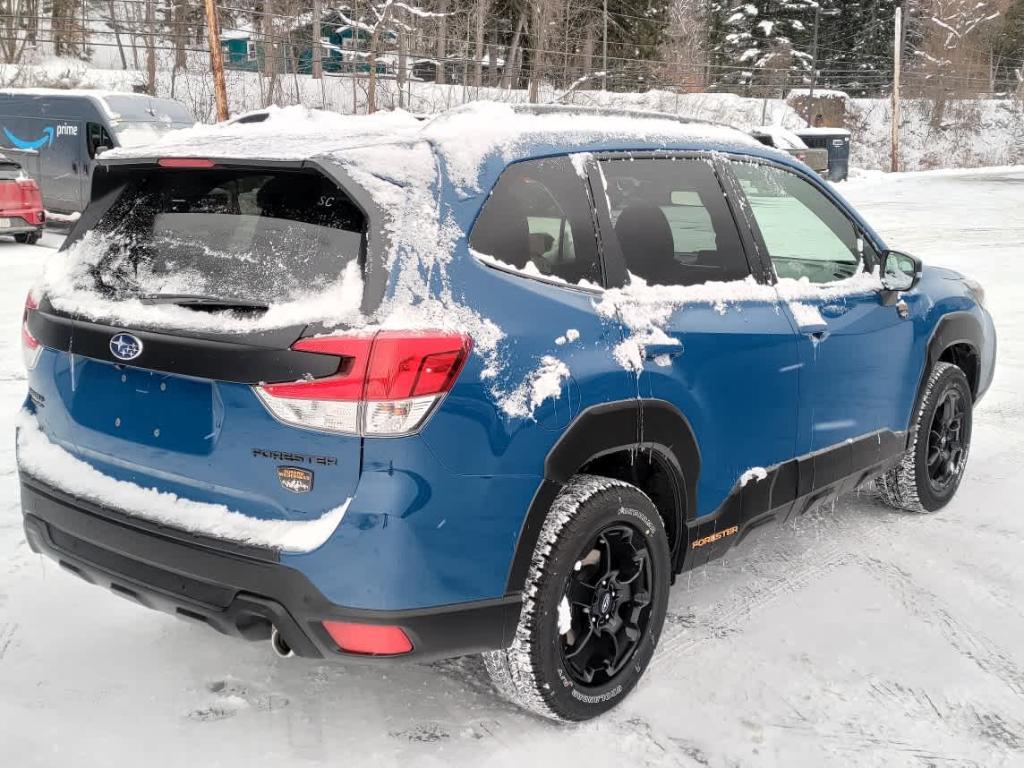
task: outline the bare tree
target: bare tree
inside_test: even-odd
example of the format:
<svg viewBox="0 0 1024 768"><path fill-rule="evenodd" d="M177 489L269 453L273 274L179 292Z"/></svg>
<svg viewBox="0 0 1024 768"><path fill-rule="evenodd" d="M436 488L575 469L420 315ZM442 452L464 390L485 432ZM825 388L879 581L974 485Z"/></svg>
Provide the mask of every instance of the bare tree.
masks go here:
<svg viewBox="0 0 1024 768"><path fill-rule="evenodd" d="M379 58L387 41L399 41L401 33L410 31L414 28L405 20L411 18L428 18L437 17L438 13L428 11L400 0L382 0L381 2L371 3L369 7L370 19L351 18L340 12L339 17L354 30L366 33L369 37L368 48L366 56L368 69L367 86L367 113L374 113L377 109L377 73Z"/></svg>
<svg viewBox="0 0 1024 768"><path fill-rule="evenodd" d="M2 38L0 38L0 50L6 63L20 63L25 47L34 42L37 22L40 9L39 0L1 0L0 5L0 29L2 29Z"/></svg>

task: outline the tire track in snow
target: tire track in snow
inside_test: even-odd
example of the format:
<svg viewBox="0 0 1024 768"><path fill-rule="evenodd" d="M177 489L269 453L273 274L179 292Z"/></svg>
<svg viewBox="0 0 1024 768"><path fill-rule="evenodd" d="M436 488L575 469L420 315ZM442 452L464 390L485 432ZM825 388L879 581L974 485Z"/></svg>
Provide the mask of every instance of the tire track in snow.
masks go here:
<svg viewBox="0 0 1024 768"><path fill-rule="evenodd" d="M978 703L970 700L950 701L944 698L934 696L926 690L894 681L876 680L870 684L868 695L883 707L896 710L916 722L931 721L947 730L953 726L963 733L980 738L1003 749L1018 752L1024 751L1024 721L1009 721L1000 714L989 711Z"/></svg>
<svg viewBox="0 0 1024 768"><path fill-rule="evenodd" d="M991 768L991 762L982 763L972 758L944 753L897 738L880 737L851 725L829 728L811 724L791 723L767 723L764 727L799 733L810 742L819 745L837 756L841 755L845 765L876 766L908 765L903 761L909 758L924 768L939 768L944 765L953 768ZM867 755L873 753L872 759L867 763ZM897 758L901 758L900 762L896 763Z"/></svg>
<svg viewBox="0 0 1024 768"><path fill-rule="evenodd" d="M826 546L825 552L814 548L802 552L799 559L784 553L777 557L756 559L742 564L745 569L756 572L752 583L744 584L731 592L727 600L714 603L704 615L686 617L673 628L671 619L666 623L652 667L664 671L670 670L692 661L691 653L701 646L738 631L755 616L780 598L804 589L824 576L854 560L852 555L833 546ZM744 572L738 571L735 576L740 577Z"/></svg>
<svg viewBox="0 0 1024 768"><path fill-rule="evenodd" d="M19 628L18 622L5 622L0 624L0 663L2 663L6 655L13 645L14 638Z"/></svg>
<svg viewBox="0 0 1024 768"><path fill-rule="evenodd" d="M894 563L883 561L874 557L863 557L862 563L866 570L876 577L880 582L894 593L909 614L938 629L952 648L983 671L1004 683L1015 694L1024 700L1024 670L1014 658L982 634L955 617L939 597L914 581L912 575Z"/></svg>

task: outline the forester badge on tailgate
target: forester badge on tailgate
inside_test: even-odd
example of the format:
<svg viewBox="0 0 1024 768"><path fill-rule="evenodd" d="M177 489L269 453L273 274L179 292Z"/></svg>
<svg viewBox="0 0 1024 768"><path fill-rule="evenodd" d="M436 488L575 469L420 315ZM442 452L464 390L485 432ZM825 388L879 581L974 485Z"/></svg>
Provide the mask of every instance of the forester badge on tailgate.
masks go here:
<svg viewBox="0 0 1024 768"><path fill-rule="evenodd" d="M278 475L281 485L286 489L294 493L305 493L310 491L313 486L313 472L302 468L286 466L282 466L277 469Z"/></svg>

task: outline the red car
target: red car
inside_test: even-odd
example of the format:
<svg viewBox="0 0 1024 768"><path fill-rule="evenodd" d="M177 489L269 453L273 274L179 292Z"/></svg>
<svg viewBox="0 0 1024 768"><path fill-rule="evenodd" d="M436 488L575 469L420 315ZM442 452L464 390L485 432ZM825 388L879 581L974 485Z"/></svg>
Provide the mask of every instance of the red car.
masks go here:
<svg viewBox="0 0 1024 768"><path fill-rule="evenodd" d="M12 235L18 243L35 244L41 237L45 219L41 193L36 181L25 175L20 165L12 159L0 154L0 235Z"/></svg>

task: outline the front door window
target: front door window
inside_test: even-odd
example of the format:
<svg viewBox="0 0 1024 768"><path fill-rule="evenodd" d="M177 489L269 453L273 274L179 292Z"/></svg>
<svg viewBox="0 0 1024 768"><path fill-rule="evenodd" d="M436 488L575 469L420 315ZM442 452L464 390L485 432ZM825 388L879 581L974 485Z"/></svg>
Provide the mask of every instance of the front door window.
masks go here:
<svg viewBox="0 0 1024 768"><path fill-rule="evenodd" d="M860 236L850 219L830 200L810 183L791 172L770 165L751 163L733 163L732 170L749 202L755 220L779 278L806 279L813 283L826 283L849 278L859 271L862 260L867 259L869 270L877 263L877 257Z"/></svg>

